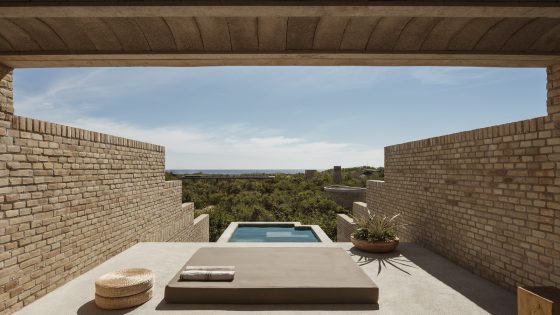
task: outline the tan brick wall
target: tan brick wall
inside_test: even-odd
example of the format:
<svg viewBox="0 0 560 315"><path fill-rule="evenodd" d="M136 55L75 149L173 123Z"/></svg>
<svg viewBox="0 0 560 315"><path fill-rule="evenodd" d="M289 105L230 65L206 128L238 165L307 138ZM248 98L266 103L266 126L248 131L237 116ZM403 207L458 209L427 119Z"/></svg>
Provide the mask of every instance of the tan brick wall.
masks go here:
<svg viewBox="0 0 560 315"><path fill-rule="evenodd" d="M11 117L14 111L13 106L13 83L12 85L13 77L13 73L12 69L4 66L0 64L0 128L4 128L7 127L5 123L2 123L2 121L11 121Z"/></svg>
<svg viewBox="0 0 560 315"><path fill-rule="evenodd" d="M168 182L164 181L164 151L163 147L22 117L14 116L11 127L2 139L0 161L5 166L0 187L1 210L0 219L0 309L14 310L27 304L71 279L140 241L166 241L174 239L180 232L191 230L193 225L192 211L181 206L181 181Z"/></svg>
<svg viewBox="0 0 560 315"><path fill-rule="evenodd" d="M511 289L518 285L558 285L560 281L560 182L557 171L560 160L560 130L548 116L392 146L385 148L385 182L368 181L367 203L370 209L388 214L401 212L403 223L408 224L401 232L402 239L421 244L440 253L472 271Z"/></svg>
<svg viewBox="0 0 560 315"><path fill-rule="evenodd" d="M188 241L195 242L209 242L209 215L207 214L203 214L195 218L191 236Z"/></svg>
<svg viewBox="0 0 560 315"><path fill-rule="evenodd" d="M352 213L355 218L366 217L368 216L368 211L367 204L364 202L355 202L353 203L352 212L354 213Z"/></svg>
<svg viewBox="0 0 560 315"><path fill-rule="evenodd" d="M337 235L336 242L351 242L351 235L354 231L356 229L356 225L353 218L359 218L367 215L367 206L365 202L354 202L352 208L352 217L348 216L344 214L337 214L336 223L337 221Z"/></svg>
<svg viewBox="0 0 560 315"><path fill-rule="evenodd" d="M353 232L354 232L355 228L355 224L353 219L347 215L343 214L337 214L336 220L337 226L337 235L336 242L350 242L350 237Z"/></svg>
<svg viewBox="0 0 560 315"><path fill-rule="evenodd" d="M194 203L190 202L188 203L183 203L182 207L188 219L188 224L189 228L179 230L177 234L172 237L169 241L176 242L209 242L209 217L207 214L201 215L194 219Z"/></svg>
<svg viewBox="0 0 560 315"><path fill-rule="evenodd" d="M547 68L547 75L548 79L547 86L547 107L548 113L554 121L560 122L560 65L556 65Z"/></svg>

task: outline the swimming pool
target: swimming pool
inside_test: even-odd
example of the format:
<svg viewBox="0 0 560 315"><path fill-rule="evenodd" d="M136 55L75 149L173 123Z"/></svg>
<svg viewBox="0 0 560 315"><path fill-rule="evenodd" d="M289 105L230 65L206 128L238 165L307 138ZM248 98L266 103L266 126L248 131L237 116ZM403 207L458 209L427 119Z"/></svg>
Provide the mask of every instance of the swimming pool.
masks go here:
<svg viewBox="0 0 560 315"><path fill-rule="evenodd" d="M244 224L240 224L237 228L229 240L229 242L321 242L310 227L297 227L293 225L266 225L262 224L258 225Z"/></svg>
<svg viewBox="0 0 560 315"><path fill-rule="evenodd" d="M328 243L330 240L318 226L312 226L302 225L298 222L276 222L272 223L260 222L232 222L217 242L255 242L278 243L317 243L326 242L323 238L326 238Z"/></svg>

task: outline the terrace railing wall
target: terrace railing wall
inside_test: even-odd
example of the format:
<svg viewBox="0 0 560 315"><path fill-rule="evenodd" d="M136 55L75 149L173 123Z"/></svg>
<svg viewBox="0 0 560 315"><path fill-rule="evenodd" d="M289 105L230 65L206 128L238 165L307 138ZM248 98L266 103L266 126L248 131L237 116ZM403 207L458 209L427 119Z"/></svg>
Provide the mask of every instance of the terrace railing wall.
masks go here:
<svg viewBox="0 0 560 315"><path fill-rule="evenodd" d="M371 209L385 214L401 213L406 226L402 232L403 239L421 244L445 256L477 273L511 289L518 285L557 285L560 281L560 177L558 171L560 164L560 66L547 68L548 84L547 116L444 136L385 147L385 182L368 181L367 205Z"/></svg>
<svg viewBox="0 0 560 315"><path fill-rule="evenodd" d="M0 69L0 304L0 313L13 311L20 308L127 248L140 241L181 241L200 240L209 233L207 220L193 228L193 203L181 205L181 182L164 180L164 147L13 115L12 70L4 67ZM194 235L196 230L205 235Z"/></svg>

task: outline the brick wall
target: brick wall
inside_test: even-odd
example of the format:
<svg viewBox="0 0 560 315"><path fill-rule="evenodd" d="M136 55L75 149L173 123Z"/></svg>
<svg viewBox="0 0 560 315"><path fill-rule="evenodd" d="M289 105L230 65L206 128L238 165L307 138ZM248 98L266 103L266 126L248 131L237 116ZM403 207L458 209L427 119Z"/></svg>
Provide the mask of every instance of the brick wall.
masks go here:
<svg viewBox="0 0 560 315"><path fill-rule="evenodd" d="M193 202L188 202L181 205L183 214L182 219L186 222L173 222L179 227L174 229L176 232L167 239L167 241L172 242L182 242L191 241L190 238L192 237L194 217L194 211L195 207ZM188 226L188 228L179 228L183 226Z"/></svg>
<svg viewBox="0 0 560 315"><path fill-rule="evenodd" d="M367 210L367 204L363 202L354 202L352 209L352 217L348 216L344 214L338 214L336 219L337 223L337 242L351 242L351 234L355 231L356 227L356 223L354 222L354 218L364 217L368 215Z"/></svg>
<svg viewBox="0 0 560 315"><path fill-rule="evenodd" d="M6 67L0 64L0 128L6 128L8 125L4 122L11 121L11 116L14 112L13 105L13 87L12 83L13 79L13 73L12 69ZM0 136L4 136L1 133Z"/></svg>
<svg viewBox="0 0 560 315"><path fill-rule="evenodd" d="M551 116L533 119L387 147L385 151L385 182L368 181L367 205L370 209L388 214L401 212L403 223L408 224L400 233L404 240L419 243L440 253L473 271L510 289L517 285L557 285L560 281L560 180L557 173L560 157L560 131Z"/></svg>
<svg viewBox="0 0 560 315"><path fill-rule="evenodd" d="M193 232L191 238L190 236L190 241L193 242L209 242L209 215L207 214L203 214L195 218L193 226Z"/></svg>
<svg viewBox="0 0 560 315"><path fill-rule="evenodd" d="M356 225L351 217L345 214L337 214L336 220L337 226L337 233L336 242L349 242L351 241L350 237L351 235L354 231L356 227Z"/></svg>
<svg viewBox="0 0 560 315"><path fill-rule="evenodd" d="M560 122L560 65L556 65L547 68L547 75L548 79L547 86L547 110L550 117L556 122Z"/></svg>
<svg viewBox="0 0 560 315"><path fill-rule="evenodd" d="M181 181L164 181L164 147L13 115L11 84L11 72L0 67L2 75L0 84L0 176L0 313L9 313L31 302L127 248L140 241L185 241L197 236L183 231L193 231L193 205L181 206Z"/></svg>
<svg viewBox="0 0 560 315"><path fill-rule="evenodd" d="M209 242L209 216L206 214L200 215L194 219L194 203L190 202L188 203L183 203L182 207L186 214L188 221L189 228L179 230L179 232L172 237L169 241L174 242Z"/></svg>
<svg viewBox="0 0 560 315"><path fill-rule="evenodd" d="M3 148L0 157L6 168L1 196L0 237L0 309L16 309L30 302L123 250L140 241L167 241L173 239L177 233L192 228L193 220L181 205L181 182L164 182L164 152L162 147L22 117L14 116L3 142L8 142Z"/></svg>

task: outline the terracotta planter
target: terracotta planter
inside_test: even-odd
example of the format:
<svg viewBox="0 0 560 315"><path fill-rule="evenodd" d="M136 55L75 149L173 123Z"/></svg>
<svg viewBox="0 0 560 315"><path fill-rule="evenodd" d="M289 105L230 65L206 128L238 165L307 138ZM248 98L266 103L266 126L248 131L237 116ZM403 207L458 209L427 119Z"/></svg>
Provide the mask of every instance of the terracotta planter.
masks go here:
<svg viewBox="0 0 560 315"><path fill-rule="evenodd" d="M399 243L399 239L397 238L391 241L379 241L371 242L357 239L351 236L351 241L355 247L363 251L377 253L385 253L393 251L397 247Z"/></svg>

